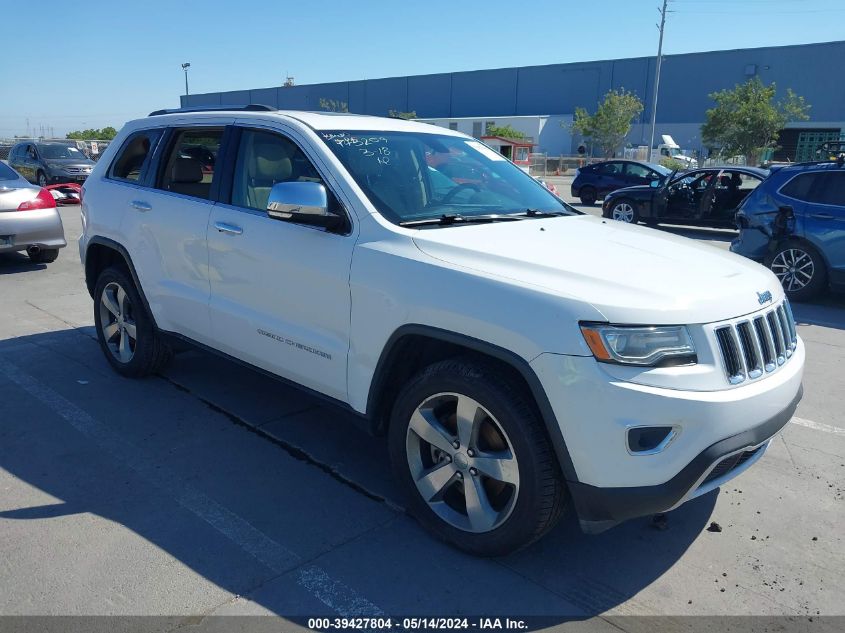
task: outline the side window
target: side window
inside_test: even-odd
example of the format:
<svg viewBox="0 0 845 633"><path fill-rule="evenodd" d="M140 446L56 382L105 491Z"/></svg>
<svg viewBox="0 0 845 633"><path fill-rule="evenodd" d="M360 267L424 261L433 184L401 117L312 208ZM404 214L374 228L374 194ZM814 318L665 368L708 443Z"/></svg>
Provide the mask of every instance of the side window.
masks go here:
<svg viewBox="0 0 845 633"><path fill-rule="evenodd" d="M824 174L818 194L813 196L815 202L823 204L845 207L845 171L832 171Z"/></svg>
<svg viewBox="0 0 845 633"><path fill-rule="evenodd" d="M649 179L653 171L644 166L636 163L626 163L626 171L627 175L639 178L645 179Z"/></svg>
<svg viewBox="0 0 845 633"><path fill-rule="evenodd" d="M223 128L192 128L194 129L177 130L170 145L157 188L202 199L209 199L212 185L215 175L215 166L223 134Z"/></svg>
<svg viewBox="0 0 845 633"><path fill-rule="evenodd" d="M139 181L142 174L148 163L152 150L161 134L160 130L148 130L131 134L119 152L111 167L109 174L111 178L135 182Z"/></svg>
<svg viewBox="0 0 845 633"><path fill-rule="evenodd" d="M815 173L805 173L797 176L787 183L781 190L782 194L789 197L804 201L811 201L810 195L818 177L821 174Z"/></svg>
<svg viewBox="0 0 845 633"><path fill-rule="evenodd" d="M607 162L605 163L597 164L594 169L596 173L604 175L614 175L622 173L622 165L617 162Z"/></svg>
<svg viewBox="0 0 845 633"><path fill-rule="evenodd" d="M296 144L279 134L255 130L243 130L240 140L237 160L234 172L231 205L266 211L271 187L276 183L294 181L311 181L325 184L310 161Z"/></svg>

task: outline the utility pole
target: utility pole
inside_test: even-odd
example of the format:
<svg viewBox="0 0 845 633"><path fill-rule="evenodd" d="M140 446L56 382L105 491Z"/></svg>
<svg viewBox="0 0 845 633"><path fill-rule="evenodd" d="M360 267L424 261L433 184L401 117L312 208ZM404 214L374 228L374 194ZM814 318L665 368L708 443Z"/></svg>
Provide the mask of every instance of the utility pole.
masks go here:
<svg viewBox="0 0 845 633"><path fill-rule="evenodd" d="M663 0L662 9L659 10L661 17L659 27L659 43L656 64L656 72L652 103L650 140L649 149L649 160L651 160L651 153L654 147L657 105L659 90L659 85L662 61L662 51L664 31L668 0Z"/></svg>

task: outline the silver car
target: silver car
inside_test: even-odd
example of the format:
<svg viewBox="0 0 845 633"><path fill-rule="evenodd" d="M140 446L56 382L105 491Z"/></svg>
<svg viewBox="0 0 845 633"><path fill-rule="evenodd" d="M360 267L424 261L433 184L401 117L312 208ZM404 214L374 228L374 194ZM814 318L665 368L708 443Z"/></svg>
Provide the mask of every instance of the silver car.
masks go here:
<svg viewBox="0 0 845 633"><path fill-rule="evenodd" d="M66 246L62 222L53 197L49 191L38 186L31 184L5 163L0 162L0 253L15 251L26 251L32 261L38 263L46 263L55 261L61 248Z"/></svg>

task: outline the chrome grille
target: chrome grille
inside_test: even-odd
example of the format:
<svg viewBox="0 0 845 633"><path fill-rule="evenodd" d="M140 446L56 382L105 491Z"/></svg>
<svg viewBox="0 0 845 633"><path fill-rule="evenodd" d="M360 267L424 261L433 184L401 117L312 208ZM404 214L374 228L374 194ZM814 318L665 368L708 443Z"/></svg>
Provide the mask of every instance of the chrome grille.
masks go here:
<svg viewBox="0 0 845 633"><path fill-rule="evenodd" d="M792 356L797 345L797 334L793 315L788 301L784 300L781 304L757 316L747 319L740 319L733 323L717 326L714 330L724 368L729 384L736 385L748 380L755 380L781 366Z"/></svg>

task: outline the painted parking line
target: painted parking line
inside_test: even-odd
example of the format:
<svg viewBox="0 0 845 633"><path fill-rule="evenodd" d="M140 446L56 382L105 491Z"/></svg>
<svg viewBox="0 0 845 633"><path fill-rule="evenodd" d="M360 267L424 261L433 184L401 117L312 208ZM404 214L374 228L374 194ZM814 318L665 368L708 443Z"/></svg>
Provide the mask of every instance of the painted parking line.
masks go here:
<svg viewBox="0 0 845 633"><path fill-rule="evenodd" d="M845 434L845 428L842 428L797 417L793 417L791 421L792 423L809 428L833 434Z"/></svg>
<svg viewBox="0 0 845 633"><path fill-rule="evenodd" d="M14 364L4 361L0 366L0 373L66 421L76 430L87 437L117 460L196 516L207 523L247 553L276 573L281 574L291 571L303 562L298 555L265 534L241 517L191 485L184 483L179 475L145 457L142 451L60 394L24 372ZM318 567L308 567L299 573L298 582L315 597L342 616L381 616L384 612L345 584L333 579Z"/></svg>

